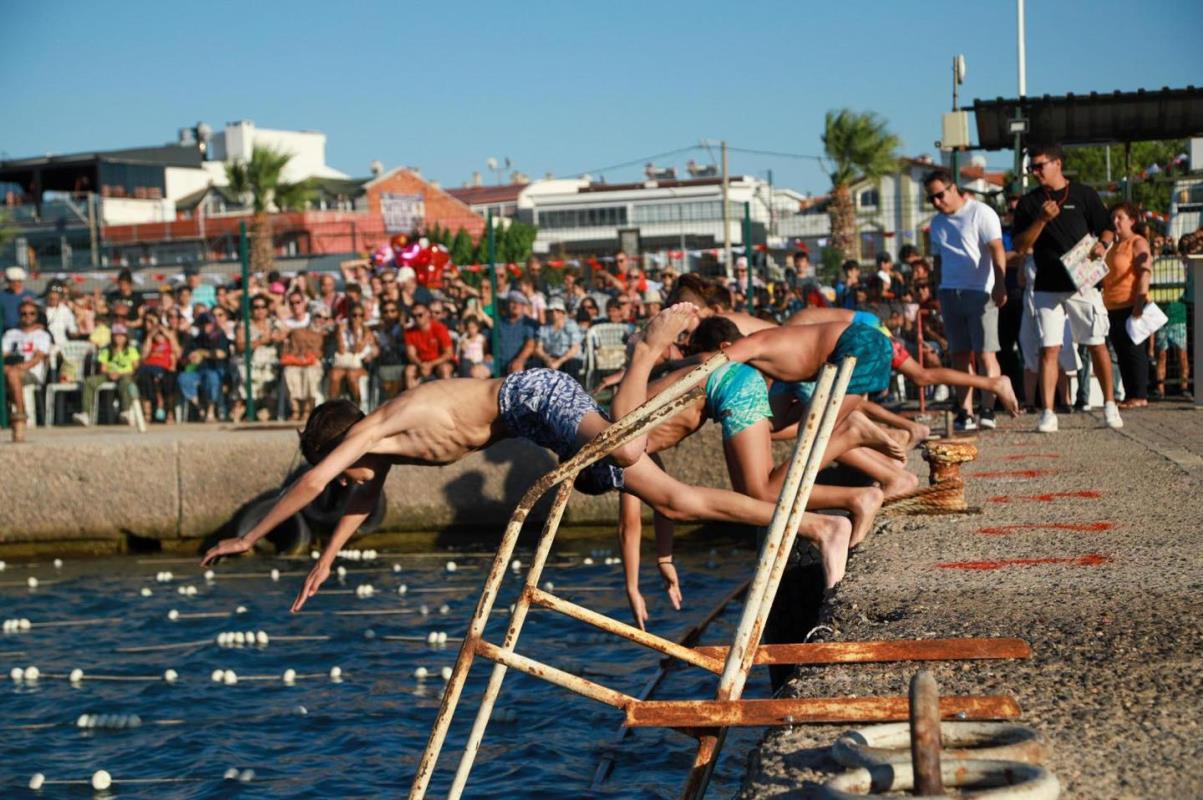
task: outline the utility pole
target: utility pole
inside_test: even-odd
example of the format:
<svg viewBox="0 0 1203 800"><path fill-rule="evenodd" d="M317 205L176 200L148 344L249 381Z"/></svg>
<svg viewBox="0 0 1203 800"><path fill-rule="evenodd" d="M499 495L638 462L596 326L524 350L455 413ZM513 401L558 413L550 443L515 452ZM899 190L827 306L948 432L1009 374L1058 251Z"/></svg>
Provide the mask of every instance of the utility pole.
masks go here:
<svg viewBox="0 0 1203 800"><path fill-rule="evenodd" d="M723 251L723 261L725 273L728 279L733 278L733 271L731 255L729 198L729 173L727 144L725 140L721 142L722 198Z"/></svg>
<svg viewBox="0 0 1203 800"><path fill-rule="evenodd" d="M958 110L958 88L964 77L964 55L957 55L953 57L952 68L952 111L955 115ZM959 148L954 146L951 150L951 170L954 182L959 186L960 182L959 163Z"/></svg>
<svg viewBox="0 0 1203 800"><path fill-rule="evenodd" d="M754 313L756 303L755 280L756 271L753 262L753 251L751 241L751 203L745 201L742 234L744 254L748 264L748 307L750 312Z"/></svg>

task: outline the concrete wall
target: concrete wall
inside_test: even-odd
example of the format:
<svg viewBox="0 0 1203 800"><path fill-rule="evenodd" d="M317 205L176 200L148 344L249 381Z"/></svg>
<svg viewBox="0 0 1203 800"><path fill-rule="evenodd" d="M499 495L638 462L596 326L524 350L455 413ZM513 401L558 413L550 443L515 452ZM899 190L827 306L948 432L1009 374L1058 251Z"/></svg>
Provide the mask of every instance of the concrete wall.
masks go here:
<svg viewBox="0 0 1203 800"><path fill-rule="evenodd" d="M294 430L257 430L190 426L171 429L157 427L141 436L123 427L82 431L37 429L27 445L0 445L0 544L33 541L119 540L129 535L164 540L201 538L221 528L247 501L278 488L285 475L300 463ZM555 464L554 456L526 441L506 441L447 467L394 467L385 483L388 507L383 529L400 531L436 531L451 527L499 529L524 491ZM664 457L669 471L683 482L728 487L718 432L710 427ZM617 495L591 497L576 493L564 517L567 524L610 525L616 520Z"/></svg>

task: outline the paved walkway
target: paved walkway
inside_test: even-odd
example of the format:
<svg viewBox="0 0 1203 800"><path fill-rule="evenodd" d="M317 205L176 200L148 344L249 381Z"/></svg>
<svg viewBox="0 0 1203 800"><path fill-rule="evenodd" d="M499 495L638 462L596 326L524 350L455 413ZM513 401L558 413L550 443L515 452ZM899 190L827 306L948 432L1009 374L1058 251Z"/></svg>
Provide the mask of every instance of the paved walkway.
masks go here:
<svg viewBox="0 0 1203 800"><path fill-rule="evenodd" d="M1203 407L1183 402L1154 403L1145 409L1122 412L1125 426L1122 430L1123 434L1156 452L1196 478L1203 480ZM1102 416L1100 411L1095 413L1101 422Z"/></svg>

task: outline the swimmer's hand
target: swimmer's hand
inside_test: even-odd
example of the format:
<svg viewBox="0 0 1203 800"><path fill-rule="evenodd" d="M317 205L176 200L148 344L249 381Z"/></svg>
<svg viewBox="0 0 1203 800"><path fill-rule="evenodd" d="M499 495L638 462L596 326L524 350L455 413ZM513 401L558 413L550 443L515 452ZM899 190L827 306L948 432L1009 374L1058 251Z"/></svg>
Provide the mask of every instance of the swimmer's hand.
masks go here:
<svg viewBox="0 0 1203 800"><path fill-rule="evenodd" d="M224 556L241 554L251 549L252 545L245 539L241 537L232 537L221 541L208 550L201 562L201 566L207 566Z"/></svg>
<svg viewBox="0 0 1203 800"><path fill-rule="evenodd" d="M292 613L298 612L309 598L315 595L323 582L330 576L330 565L322 559L316 563L307 577L291 608Z"/></svg>
<svg viewBox="0 0 1203 800"><path fill-rule="evenodd" d="M675 611L680 611L682 607L682 603L683 597L681 592L679 579L674 566L670 561L664 561L657 564L664 586L667 595Z"/></svg>
<svg viewBox="0 0 1203 800"><path fill-rule="evenodd" d="M628 587L627 591L628 599L635 623L641 631L646 631L646 623L648 619L648 614L644 599L637 587Z"/></svg>

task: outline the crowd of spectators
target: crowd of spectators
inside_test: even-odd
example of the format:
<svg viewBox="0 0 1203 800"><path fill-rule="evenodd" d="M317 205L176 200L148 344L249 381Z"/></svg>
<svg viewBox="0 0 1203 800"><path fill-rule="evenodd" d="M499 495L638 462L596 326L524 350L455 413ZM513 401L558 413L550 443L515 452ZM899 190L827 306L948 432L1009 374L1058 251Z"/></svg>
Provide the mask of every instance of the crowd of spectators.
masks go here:
<svg viewBox="0 0 1203 800"><path fill-rule="evenodd" d="M134 402L147 420L162 423L245 419L252 398L257 419L303 420L322 399L345 396L367 408L427 380L506 374L541 365L562 371L588 385L587 363L602 339L589 333L600 325L617 346L662 308L678 277L671 268L645 272L638 260L619 252L609 268L594 260L590 269L558 265L553 269L533 255L523 266L498 271L496 294L484 273L449 269L431 273L367 258L343 262L340 273L253 274L246 289L249 325L242 320L244 289L236 277L188 270L175 282L147 289L127 269L118 272L111 287L86 292L64 280L51 280L39 296L28 290L22 269L9 267L0 303L4 316L5 379L17 421L33 411L24 407L25 387L75 383L81 391L63 398L79 410L69 418L86 425L115 416L126 420ZM967 352L981 361L998 344L962 343L951 353L933 263L908 243L895 261L888 253L877 253L871 264L847 260L830 286L821 284L807 251L796 251L775 279L740 255L728 280L719 280L718 305L777 323L810 306L871 311L912 356L931 366L950 363L962 369ZM1003 356L1018 363L1022 270L1007 267L1004 288L983 282L979 287L1005 310L986 324L998 329ZM981 207L949 190L932 202L949 219ZM966 256L979 259L987 271L990 257L983 248ZM1003 218L1004 239L1010 251L1010 211ZM998 236L989 218L983 245ZM928 190L948 188L937 177ZM935 387L935 400L943 400L944 387ZM1169 243L1153 240L1153 252ZM107 389L109 402L95 405Z"/></svg>

